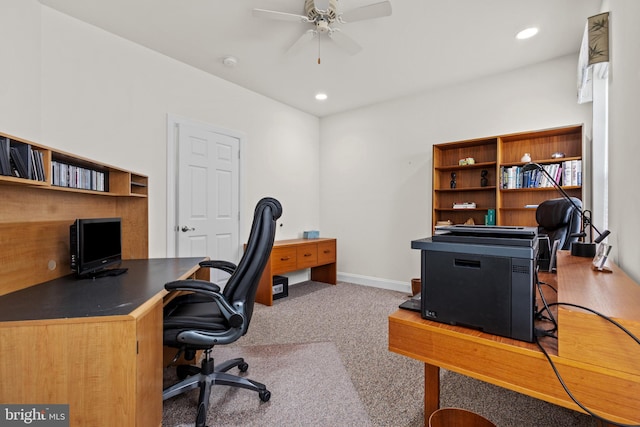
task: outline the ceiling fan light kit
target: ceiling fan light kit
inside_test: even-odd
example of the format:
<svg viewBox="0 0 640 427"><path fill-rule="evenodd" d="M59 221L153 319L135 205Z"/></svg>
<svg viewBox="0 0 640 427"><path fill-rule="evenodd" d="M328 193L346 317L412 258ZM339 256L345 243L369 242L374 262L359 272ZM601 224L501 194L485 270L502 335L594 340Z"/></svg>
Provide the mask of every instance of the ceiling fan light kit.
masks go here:
<svg viewBox="0 0 640 427"><path fill-rule="evenodd" d="M359 44L340 29L332 26L336 23L343 24L382 17L391 15L391 3L387 0L359 7L342 13L338 8L338 0L305 0L304 10L307 16L292 13L260 9L253 9L253 17L290 21L313 25L312 29L307 30L286 52L291 54L319 35L326 34L336 44L350 54L354 55L362 49ZM320 63L320 57L317 62Z"/></svg>
<svg viewBox="0 0 640 427"><path fill-rule="evenodd" d="M318 19L325 19L329 22L335 21L337 17L337 0L323 0L325 1L317 0L305 0L305 8L306 16L310 22L314 22Z"/></svg>

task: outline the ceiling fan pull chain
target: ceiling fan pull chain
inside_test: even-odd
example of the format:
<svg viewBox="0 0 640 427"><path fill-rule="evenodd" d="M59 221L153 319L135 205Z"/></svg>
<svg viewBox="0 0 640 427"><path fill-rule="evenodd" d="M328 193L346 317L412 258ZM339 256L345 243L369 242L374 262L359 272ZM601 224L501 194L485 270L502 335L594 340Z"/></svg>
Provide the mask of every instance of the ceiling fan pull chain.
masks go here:
<svg viewBox="0 0 640 427"><path fill-rule="evenodd" d="M321 62L320 43L321 45L321 43L319 35L317 38L318 40L318 58L317 62L319 66Z"/></svg>

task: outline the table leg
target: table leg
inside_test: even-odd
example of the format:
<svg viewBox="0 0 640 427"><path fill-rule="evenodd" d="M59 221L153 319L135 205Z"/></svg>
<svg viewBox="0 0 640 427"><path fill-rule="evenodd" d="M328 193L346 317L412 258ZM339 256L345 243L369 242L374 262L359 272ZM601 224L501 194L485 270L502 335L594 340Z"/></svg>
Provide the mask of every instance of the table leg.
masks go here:
<svg viewBox="0 0 640 427"><path fill-rule="evenodd" d="M335 262L333 263L319 266L311 267L311 280L326 283L333 284L333 285L337 284L337 266Z"/></svg>
<svg viewBox="0 0 640 427"><path fill-rule="evenodd" d="M424 419L425 427L428 427L429 418L433 412L440 408L439 407L440 382L439 367L425 363L425 372L424 395Z"/></svg>

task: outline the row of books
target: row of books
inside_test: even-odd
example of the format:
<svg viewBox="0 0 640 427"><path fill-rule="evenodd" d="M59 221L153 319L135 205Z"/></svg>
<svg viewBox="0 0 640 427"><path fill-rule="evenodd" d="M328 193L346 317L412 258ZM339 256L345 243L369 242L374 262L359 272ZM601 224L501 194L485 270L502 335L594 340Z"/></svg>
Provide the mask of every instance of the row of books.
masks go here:
<svg viewBox="0 0 640 427"><path fill-rule="evenodd" d="M582 186L582 160L568 160L563 162L542 165L548 175L539 170L522 171L522 166L501 167L500 175L501 188L506 189L533 188L537 188L554 187L554 182L561 186Z"/></svg>
<svg viewBox="0 0 640 427"><path fill-rule="evenodd" d="M0 174L2 175L34 180L41 181L45 181L43 153L39 150L35 150L28 144L12 140L5 137L0 137Z"/></svg>
<svg viewBox="0 0 640 427"><path fill-rule="evenodd" d="M64 187L100 191L108 191L108 180L105 172L95 170L56 161L51 161L52 177L52 185Z"/></svg>

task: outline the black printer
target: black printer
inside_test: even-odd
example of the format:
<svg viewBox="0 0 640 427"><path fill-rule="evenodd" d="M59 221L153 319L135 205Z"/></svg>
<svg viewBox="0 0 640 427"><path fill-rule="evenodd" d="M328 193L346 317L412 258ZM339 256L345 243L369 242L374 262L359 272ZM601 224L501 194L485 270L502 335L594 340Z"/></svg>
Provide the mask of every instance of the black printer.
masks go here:
<svg viewBox="0 0 640 427"><path fill-rule="evenodd" d="M535 269L537 258L537 227L458 226L438 227L433 237L411 241L411 248L421 250L421 313L423 318L435 321L477 329L484 332L530 342L534 340L535 286Z"/></svg>

